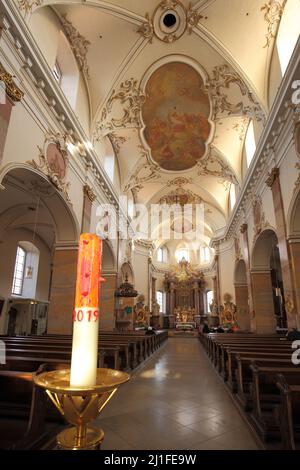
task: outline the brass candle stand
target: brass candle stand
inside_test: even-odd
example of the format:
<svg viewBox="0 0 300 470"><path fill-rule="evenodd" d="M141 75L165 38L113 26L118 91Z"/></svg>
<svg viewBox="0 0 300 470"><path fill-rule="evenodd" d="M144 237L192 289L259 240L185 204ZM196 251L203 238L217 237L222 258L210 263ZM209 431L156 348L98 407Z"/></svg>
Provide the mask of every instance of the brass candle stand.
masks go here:
<svg viewBox="0 0 300 470"><path fill-rule="evenodd" d="M34 375L34 381L37 386L44 388L48 396L59 411L64 417L73 427L67 428L57 435L57 444L58 448L66 450L95 450L99 449L104 438L104 434L103 430L87 425L98 416L110 400L120 386L128 381L131 377L126 373L112 369L100 368L97 371L97 378L95 386L78 388L70 386L70 369L62 370L56 370Z"/></svg>

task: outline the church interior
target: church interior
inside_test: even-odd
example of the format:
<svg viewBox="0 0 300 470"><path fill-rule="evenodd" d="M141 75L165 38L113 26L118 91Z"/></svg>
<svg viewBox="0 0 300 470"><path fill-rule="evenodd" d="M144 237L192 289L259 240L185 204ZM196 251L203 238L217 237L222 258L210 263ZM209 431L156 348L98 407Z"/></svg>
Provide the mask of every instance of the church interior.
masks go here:
<svg viewBox="0 0 300 470"><path fill-rule="evenodd" d="M19 450L217 450L300 450L300 250L300 1L294 0L0 0L0 449Z"/></svg>

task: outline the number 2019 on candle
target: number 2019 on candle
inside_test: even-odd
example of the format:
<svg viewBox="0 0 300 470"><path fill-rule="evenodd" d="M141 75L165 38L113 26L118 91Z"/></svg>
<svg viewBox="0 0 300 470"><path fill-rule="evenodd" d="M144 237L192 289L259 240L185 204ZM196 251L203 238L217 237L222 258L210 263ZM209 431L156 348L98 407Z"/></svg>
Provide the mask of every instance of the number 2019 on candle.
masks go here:
<svg viewBox="0 0 300 470"><path fill-rule="evenodd" d="M73 313L72 318L73 322L83 322L81 321L96 322L99 318L99 311L90 309L86 310L78 309L79 310L74 310Z"/></svg>

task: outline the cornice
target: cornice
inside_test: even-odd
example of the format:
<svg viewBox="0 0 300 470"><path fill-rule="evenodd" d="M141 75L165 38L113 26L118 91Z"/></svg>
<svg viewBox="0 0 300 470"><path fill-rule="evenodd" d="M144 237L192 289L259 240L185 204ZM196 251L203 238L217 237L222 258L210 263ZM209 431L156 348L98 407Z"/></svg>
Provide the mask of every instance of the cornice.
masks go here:
<svg viewBox="0 0 300 470"><path fill-rule="evenodd" d="M53 76L49 67L37 46L23 18L14 2L4 2L2 7L4 12L4 24L2 38L8 42L11 49L17 54L23 75L34 88L38 89L40 98L43 103L51 112L51 118L56 120L57 126L63 133L67 133L72 141L81 149L84 149L83 153L79 152L84 164L93 175L100 188L104 193L109 203L114 204L118 209L118 196L112 184L106 175L97 155L93 149L85 149L84 145L89 139L59 86Z"/></svg>
<svg viewBox="0 0 300 470"><path fill-rule="evenodd" d="M259 180L263 181L265 174L268 170L275 166L274 155L274 149L278 143L281 137L285 127L293 125L294 110L291 102L292 90L291 85L299 77L300 61L300 38L299 38L293 54L270 112L250 166L237 201L224 232L212 240L212 247L217 243L222 243L231 238L234 233L239 222L243 215L248 198L252 193L255 187L257 187ZM271 168L267 167L271 165Z"/></svg>

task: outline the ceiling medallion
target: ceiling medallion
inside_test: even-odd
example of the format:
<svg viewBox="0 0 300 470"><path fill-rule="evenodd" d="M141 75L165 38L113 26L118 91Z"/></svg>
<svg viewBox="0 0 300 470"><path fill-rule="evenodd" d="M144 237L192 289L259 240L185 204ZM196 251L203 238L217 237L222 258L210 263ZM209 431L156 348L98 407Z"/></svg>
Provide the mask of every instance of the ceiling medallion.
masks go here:
<svg viewBox="0 0 300 470"><path fill-rule="evenodd" d="M198 26L197 25L202 16L196 12L198 11L193 9L191 5L186 9L180 1L176 0L164 0L158 5L151 19L148 13L145 15L146 21L139 27L138 32L140 35L152 42L154 35L160 40L166 43L171 43L179 39L187 29L190 35L194 26Z"/></svg>
<svg viewBox="0 0 300 470"><path fill-rule="evenodd" d="M144 126L143 136L150 149L153 161L163 169L169 171L182 171L187 170L195 166L197 162L207 154L207 148L212 136L212 125L210 120L211 110L211 103L201 75L191 65L181 62L170 62L161 66L153 72L146 85L146 100L142 107L142 114Z"/></svg>

